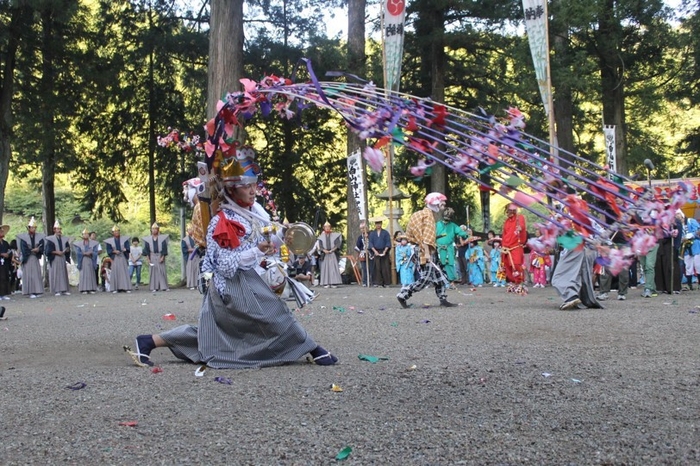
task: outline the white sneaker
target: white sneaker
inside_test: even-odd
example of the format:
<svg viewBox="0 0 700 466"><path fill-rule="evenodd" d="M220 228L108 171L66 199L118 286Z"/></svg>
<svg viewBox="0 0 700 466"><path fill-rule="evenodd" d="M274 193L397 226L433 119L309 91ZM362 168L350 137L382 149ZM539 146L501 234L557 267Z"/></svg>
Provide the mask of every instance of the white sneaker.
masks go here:
<svg viewBox="0 0 700 466"><path fill-rule="evenodd" d="M626 295L618 295L618 298L616 299L621 300L626 300Z"/></svg>
<svg viewBox="0 0 700 466"><path fill-rule="evenodd" d="M55 296L61 296L61 294L62 293L59 292L55 293Z"/></svg>
<svg viewBox="0 0 700 466"><path fill-rule="evenodd" d="M69 292L63 292L65 293L61 293L66 296L68 296L72 294Z"/></svg>
<svg viewBox="0 0 700 466"><path fill-rule="evenodd" d="M29 297L32 299L37 298L37 295L33 294L32 293Z"/></svg>
<svg viewBox="0 0 700 466"><path fill-rule="evenodd" d="M11 300L11 297L9 296L3 296L2 299L5 300Z"/></svg>
<svg viewBox="0 0 700 466"><path fill-rule="evenodd" d="M498 287L499 286L496 282L495 284L494 282L493 287Z"/></svg>

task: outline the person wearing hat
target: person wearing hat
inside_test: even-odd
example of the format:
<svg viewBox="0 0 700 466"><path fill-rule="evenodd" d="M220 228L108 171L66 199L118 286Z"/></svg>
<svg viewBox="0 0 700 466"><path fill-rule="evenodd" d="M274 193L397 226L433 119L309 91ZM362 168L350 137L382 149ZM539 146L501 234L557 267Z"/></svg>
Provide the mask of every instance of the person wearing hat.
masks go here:
<svg viewBox="0 0 700 466"><path fill-rule="evenodd" d="M458 279L455 270L455 262L456 256L455 241L461 238L467 238L468 234L452 221L455 213L453 208L448 207L443 210L442 220L436 222L436 247L438 252L439 260L447 277L450 282L454 282Z"/></svg>
<svg viewBox="0 0 700 466"><path fill-rule="evenodd" d="M501 251L501 246L502 240L498 235L489 240L492 247L490 254L490 269L491 281L494 287L505 287L505 275L501 268L501 262L502 258Z"/></svg>
<svg viewBox="0 0 700 466"><path fill-rule="evenodd" d="M130 253L130 244L129 237L122 237L118 226L114 225L112 229L112 237L104 241L107 255L111 261L110 284L110 291L113 293L122 292L131 293L131 287L130 278L128 274L128 263L127 259Z"/></svg>
<svg viewBox="0 0 700 466"><path fill-rule="evenodd" d="M73 244L76 252L77 261L76 265L79 271L79 281L78 290L83 294L93 294L97 291L98 285L96 278L95 272L98 268L98 242L90 239L88 229L82 230L82 240Z"/></svg>
<svg viewBox="0 0 700 466"><path fill-rule="evenodd" d="M327 220L323 226L323 231L319 236L317 242L317 250L319 254L319 267L320 275L319 284L325 288L335 288L342 283L342 279L339 267L339 262L340 250L342 246L343 238L340 233L332 231L332 226Z"/></svg>
<svg viewBox="0 0 700 466"><path fill-rule="evenodd" d="M398 243L395 248L395 261L397 273L399 274L400 281L402 288L410 286L415 281L415 270L414 249L413 245L408 244L408 239L405 233L399 233L397 236Z"/></svg>
<svg viewBox="0 0 700 466"><path fill-rule="evenodd" d="M419 278L407 287L403 288L397 295L397 299L403 308L409 308L407 301L413 294L423 289L429 285L433 285L437 296L442 306L451 307L456 305L447 301L447 289L451 285L438 263L436 247L436 219L445 208L446 197L443 193L431 192L425 198L425 208L411 215L406 230L406 235L410 243L417 246L419 254L420 272Z"/></svg>
<svg viewBox="0 0 700 466"><path fill-rule="evenodd" d="M10 245L5 238L6 235L10 229L10 225L0 225L0 299L7 300L11 300L10 295L12 294L10 278L11 274L13 255Z"/></svg>
<svg viewBox="0 0 700 466"><path fill-rule="evenodd" d="M46 237L44 252L49 262L49 270L48 268L50 290L55 296L66 295L70 295L70 285L68 281L67 263L70 262L70 239L62 235L62 228L58 220L56 220L53 227L54 234Z"/></svg>
<svg viewBox="0 0 700 466"><path fill-rule="evenodd" d="M369 233L369 247L374 256L374 275L373 273L374 286L380 286L384 287L391 284L391 267L390 252L392 245L391 237L388 231L382 228L383 221L388 219L382 215L369 220L374 223L375 227L373 231Z"/></svg>
<svg viewBox="0 0 700 466"><path fill-rule="evenodd" d="M43 254L45 242L45 235L36 231L37 225L34 217L31 218L27 226L27 232L16 236L20 243L20 249L22 260L22 293L30 298L36 298L44 293L43 279L39 260Z"/></svg>
<svg viewBox="0 0 700 466"><path fill-rule="evenodd" d="M207 246L202 270L213 275L202 303L197 326L184 325L156 335L138 335L134 350L124 347L139 366L153 366L150 355L156 347L168 347L177 358L217 369L261 368L295 362L309 352L314 363L321 365L334 365L339 359L314 341L301 326L280 296L271 289L256 269L260 263L277 252L277 236L265 234L264 228L271 226L270 217L256 199L259 168L251 167L244 170L237 158L220 165L218 176L222 185L218 214L214 215L208 227L206 241Z"/></svg>
<svg viewBox="0 0 700 466"><path fill-rule="evenodd" d="M151 235L144 237L143 256L148 260L149 266L149 289L151 292L162 291L169 291L167 279L167 272L165 260L168 254L168 236L160 233L160 228L158 224L154 222L151 227Z"/></svg>

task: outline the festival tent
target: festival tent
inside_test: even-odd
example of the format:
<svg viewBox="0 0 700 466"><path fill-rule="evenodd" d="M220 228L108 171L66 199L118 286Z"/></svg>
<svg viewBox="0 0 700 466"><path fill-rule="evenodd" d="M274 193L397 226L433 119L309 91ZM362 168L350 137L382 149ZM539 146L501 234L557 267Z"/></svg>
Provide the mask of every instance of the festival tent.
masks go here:
<svg viewBox="0 0 700 466"><path fill-rule="evenodd" d="M694 218L700 221L700 178L684 178L680 179L651 180L651 186L654 191L657 198L664 199L670 199L673 193L678 187L680 183L684 183L689 190L688 201L681 209L688 218ZM634 182L626 182L625 185L638 192L642 192L649 185L648 181L644 182L638 180Z"/></svg>

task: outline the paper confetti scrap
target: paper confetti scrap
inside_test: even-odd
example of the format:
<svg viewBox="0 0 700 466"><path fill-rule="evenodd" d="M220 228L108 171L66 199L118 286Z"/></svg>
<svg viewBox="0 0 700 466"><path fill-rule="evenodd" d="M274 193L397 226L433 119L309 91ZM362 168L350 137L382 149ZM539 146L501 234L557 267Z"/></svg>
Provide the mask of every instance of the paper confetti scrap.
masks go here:
<svg viewBox="0 0 700 466"><path fill-rule="evenodd" d="M137 421L126 421L122 422L118 422L120 426L135 427L139 424L138 423Z"/></svg>
<svg viewBox="0 0 700 466"><path fill-rule="evenodd" d="M383 360L389 360L389 358L387 357L380 357L368 355L360 354L359 353L358 358L363 361L367 361L371 363L376 363Z"/></svg>
<svg viewBox="0 0 700 466"><path fill-rule="evenodd" d="M551 373L543 372L541 375L546 378L552 377L551 376L552 374Z"/></svg>
<svg viewBox="0 0 700 466"><path fill-rule="evenodd" d="M331 386L331 391L336 392L343 392L343 389L339 385L333 384Z"/></svg>
<svg viewBox="0 0 700 466"><path fill-rule="evenodd" d="M220 377L218 376L214 378L215 381L220 383L230 385L232 384L232 380L230 378Z"/></svg>
<svg viewBox="0 0 700 466"><path fill-rule="evenodd" d="M168 313L164 315L163 316L163 320L176 320L176 316L174 314Z"/></svg>
<svg viewBox="0 0 700 466"><path fill-rule="evenodd" d="M350 455L352 451L352 447L346 446L348 447L343 448L337 455L335 459L339 461L341 461L347 459Z"/></svg>
<svg viewBox="0 0 700 466"><path fill-rule="evenodd" d="M151 372L155 374L164 372L162 371L164 370L160 367L156 367L158 366L151 368Z"/></svg>

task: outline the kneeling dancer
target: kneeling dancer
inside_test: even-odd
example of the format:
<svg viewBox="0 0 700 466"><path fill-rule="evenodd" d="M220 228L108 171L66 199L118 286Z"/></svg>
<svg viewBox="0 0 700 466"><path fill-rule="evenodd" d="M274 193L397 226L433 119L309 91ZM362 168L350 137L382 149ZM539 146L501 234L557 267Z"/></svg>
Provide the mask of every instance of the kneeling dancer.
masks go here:
<svg viewBox="0 0 700 466"><path fill-rule="evenodd" d="M207 245L203 268L204 272L213 272L211 284L203 301L197 326L186 325L155 335L141 335L137 337L135 351L126 348L139 366L151 366L150 353L155 347L168 347L176 357L217 369L229 368L234 369L266 367L295 362L309 352L315 363L321 365L334 365L338 359L315 342L296 320L285 303L266 284L255 269L262 259L275 252L275 245L264 238L256 215L242 215L241 210L252 212L256 207L257 173L251 170L242 171L235 157L230 166L224 167L221 178L224 184L223 197L218 214L212 218L207 231ZM240 173L228 177L226 173Z"/></svg>

